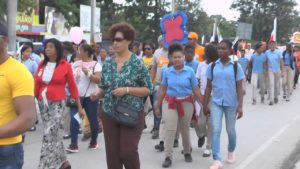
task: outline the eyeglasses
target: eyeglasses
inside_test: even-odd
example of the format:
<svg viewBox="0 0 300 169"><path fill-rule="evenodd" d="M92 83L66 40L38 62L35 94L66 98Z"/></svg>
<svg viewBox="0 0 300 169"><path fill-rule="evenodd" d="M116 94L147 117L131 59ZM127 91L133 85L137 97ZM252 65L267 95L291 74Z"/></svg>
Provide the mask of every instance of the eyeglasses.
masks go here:
<svg viewBox="0 0 300 169"><path fill-rule="evenodd" d="M117 38L113 38L112 41L113 42L121 42L125 39L124 38L120 38L116 37Z"/></svg>
<svg viewBox="0 0 300 169"><path fill-rule="evenodd" d="M150 48L144 48L144 50L153 50Z"/></svg>

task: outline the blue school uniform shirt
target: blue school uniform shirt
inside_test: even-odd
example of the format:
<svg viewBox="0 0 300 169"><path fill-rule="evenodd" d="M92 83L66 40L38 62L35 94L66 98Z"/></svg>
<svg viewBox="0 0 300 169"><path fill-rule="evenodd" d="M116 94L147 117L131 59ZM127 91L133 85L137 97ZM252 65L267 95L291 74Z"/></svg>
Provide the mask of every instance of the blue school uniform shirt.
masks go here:
<svg viewBox="0 0 300 169"><path fill-rule="evenodd" d="M281 53L280 51L275 49L274 51L270 50L269 49L266 53L268 65L268 70L272 72L276 73L280 72L280 63Z"/></svg>
<svg viewBox="0 0 300 169"><path fill-rule="evenodd" d="M287 51L282 53L283 61L285 66L293 66L290 68L294 69L295 66L293 60L291 65L290 52ZM294 56L292 57L295 57L295 53L291 54Z"/></svg>
<svg viewBox="0 0 300 169"><path fill-rule="evenodd" d="M198 64L199 66L199 61L195 60L193 60L189 62L185 61L185 65L191 67L194 71L195 74L197 72Z"/></svg>
<svg viewBox="0 0 300 169"><path fill-rule="evenodd" d="M172 66L164 70L162 81L162 85L166 86L167 88L167 95L171 96L172 97L185 97L193 95L193 89L198 86L198 82L196 78L195 74L192 68L185 66L183 68L180 72L176 72L174 66Z"/></svg>
<svg viewBox="0 0 300 169"><path fill-rule="evenodd" d="M37 70L38 66L36 62L31 59L28 59L24 62L23 63L31 73L33 76L34 76Z"/></svg>
<svg viewBox="0 0 300 169"><path fill-rule="evenodd" d="M236 82L244 79L245 77L244 73L240 64L238 64L236 76L235 78L234 67L234 62L232 59L226 64L225 65L218 59L215 63L215 65L213 69L213 76L212 73L211 68L212 64L210 64L206 72L206 75L208 80L212 80L212 101L216 104L220 106L228 106L233 107L237 106L238 103L237 96Z"/></svg>
<svg viewBox="0 0 300 169"><path fill-rule="evenodd" d="M240 57L242 58L239 58L238 62L241 66L243 70L244 73L246 73L247 66L249 62L250 61L246 58L244 57Z"/></svg>
<svg viewBox="0 0 300 169"><path fill-rule="evenodd" d="M251 56L252 66L252 73L259 74L263 74L264 72L264 64L267 60L266 54L264 53L258 54L256 53Z"/></svg>

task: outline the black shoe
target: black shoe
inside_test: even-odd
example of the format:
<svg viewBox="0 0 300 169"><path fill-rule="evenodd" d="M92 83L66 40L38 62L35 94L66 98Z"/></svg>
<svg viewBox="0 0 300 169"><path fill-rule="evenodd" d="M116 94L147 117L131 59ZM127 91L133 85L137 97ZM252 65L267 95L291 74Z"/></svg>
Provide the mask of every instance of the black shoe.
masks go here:
<svg viewBox="0 0 300 169"><path fill-rule="evenodd" d="M205 136L201 137L198 139L198 147L200 148L204 145L205 141Z"/></svg>
<svg viewBox="0 0 300 169"><path fill-rule="evenodd" d="M64 134L63 139L70 139L71 137L71 135L69 134L65 135Z"/></svg>
<svg viewBox="0 0 300 169"><path fill-rule="evenodd" d="M179 142L176 138L174 141L173 147L175 148L179 147Z"/></svg>
<svg viewBox="0 0 300 169"><path fill-rule="evenodd" d="M191 154L187 153L189 154L184 154L185 162L192 162L193 161L192 158Z"/></svg>
<svg viewBox="0 0 300 169"><path fill-rule="evenodd" d="M164 151L164 142L162 141L160 141L159 144L155 145L155 149L161 152Z"/></svg>
<svg viewBox="0 0 300 169"><path fill-rule="evenodd" d="M270 101L269 105L272 106L273 105L273 101Z"/></svg>
<svg viewBox="0 0 300 169"><path fill-rule="evenodd" d="M256 105L256 100L254 98L252 101L252 105Z"/></svg>
<svg viewBox="0 0 300 169"><path fill-rule="evenodd" d="M277 104L278 102L278 98L274 98L274 103Z"/></svg>
<svg viewBox="0 0 300 169"><path fill-rule="evenodd" d="M286 99L286 95L283 95L283 99Z"/></svg>
<svg viewBox="0 0 300 169"><path fill-rule="evenodd" d="M261 97L261 103L264 103L264 97Z"/></svg>
<svg viewBox="0 0 300 169"><path fill-rule="evenodd" d="M36 131L36 126L34 126L30 128L29 131Z"/></svg>
<svg viewBox="0 0 300 169"><path fill-rule="evenodd" d="M166 157L165 160L162 165L163 168L169 168L172 164L172 160L168 157Z"/></svg>

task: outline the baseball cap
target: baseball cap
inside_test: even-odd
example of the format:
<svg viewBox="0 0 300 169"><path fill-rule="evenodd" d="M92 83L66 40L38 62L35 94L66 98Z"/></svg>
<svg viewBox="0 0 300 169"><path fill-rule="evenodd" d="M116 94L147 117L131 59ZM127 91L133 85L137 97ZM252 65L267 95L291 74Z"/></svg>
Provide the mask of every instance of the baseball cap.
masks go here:
<svg viewBox="0 0 300 169"><path fill-rule="evenodd" d="M8 30L5 22L1 21L0 22L0 35L4 36L8 36Z"/></svg>
<svg viewBox="0 0 300 169"><path fill-rule="evenodd" d="M188 38L193 39L197 39L198 41L198 34L194 32L189 32Z"/></svg>

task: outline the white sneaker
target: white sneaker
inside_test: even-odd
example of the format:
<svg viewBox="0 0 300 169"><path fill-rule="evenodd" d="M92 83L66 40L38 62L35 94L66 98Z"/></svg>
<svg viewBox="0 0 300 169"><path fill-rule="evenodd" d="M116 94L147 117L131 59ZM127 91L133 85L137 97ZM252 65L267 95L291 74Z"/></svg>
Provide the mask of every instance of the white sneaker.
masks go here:
<svg viewBox="0 0 300 169"><path fill-rule="evenodd" d="M210 157L211 155L211 150L207 149L205 149L203 153L203 157Z"/></svg>

